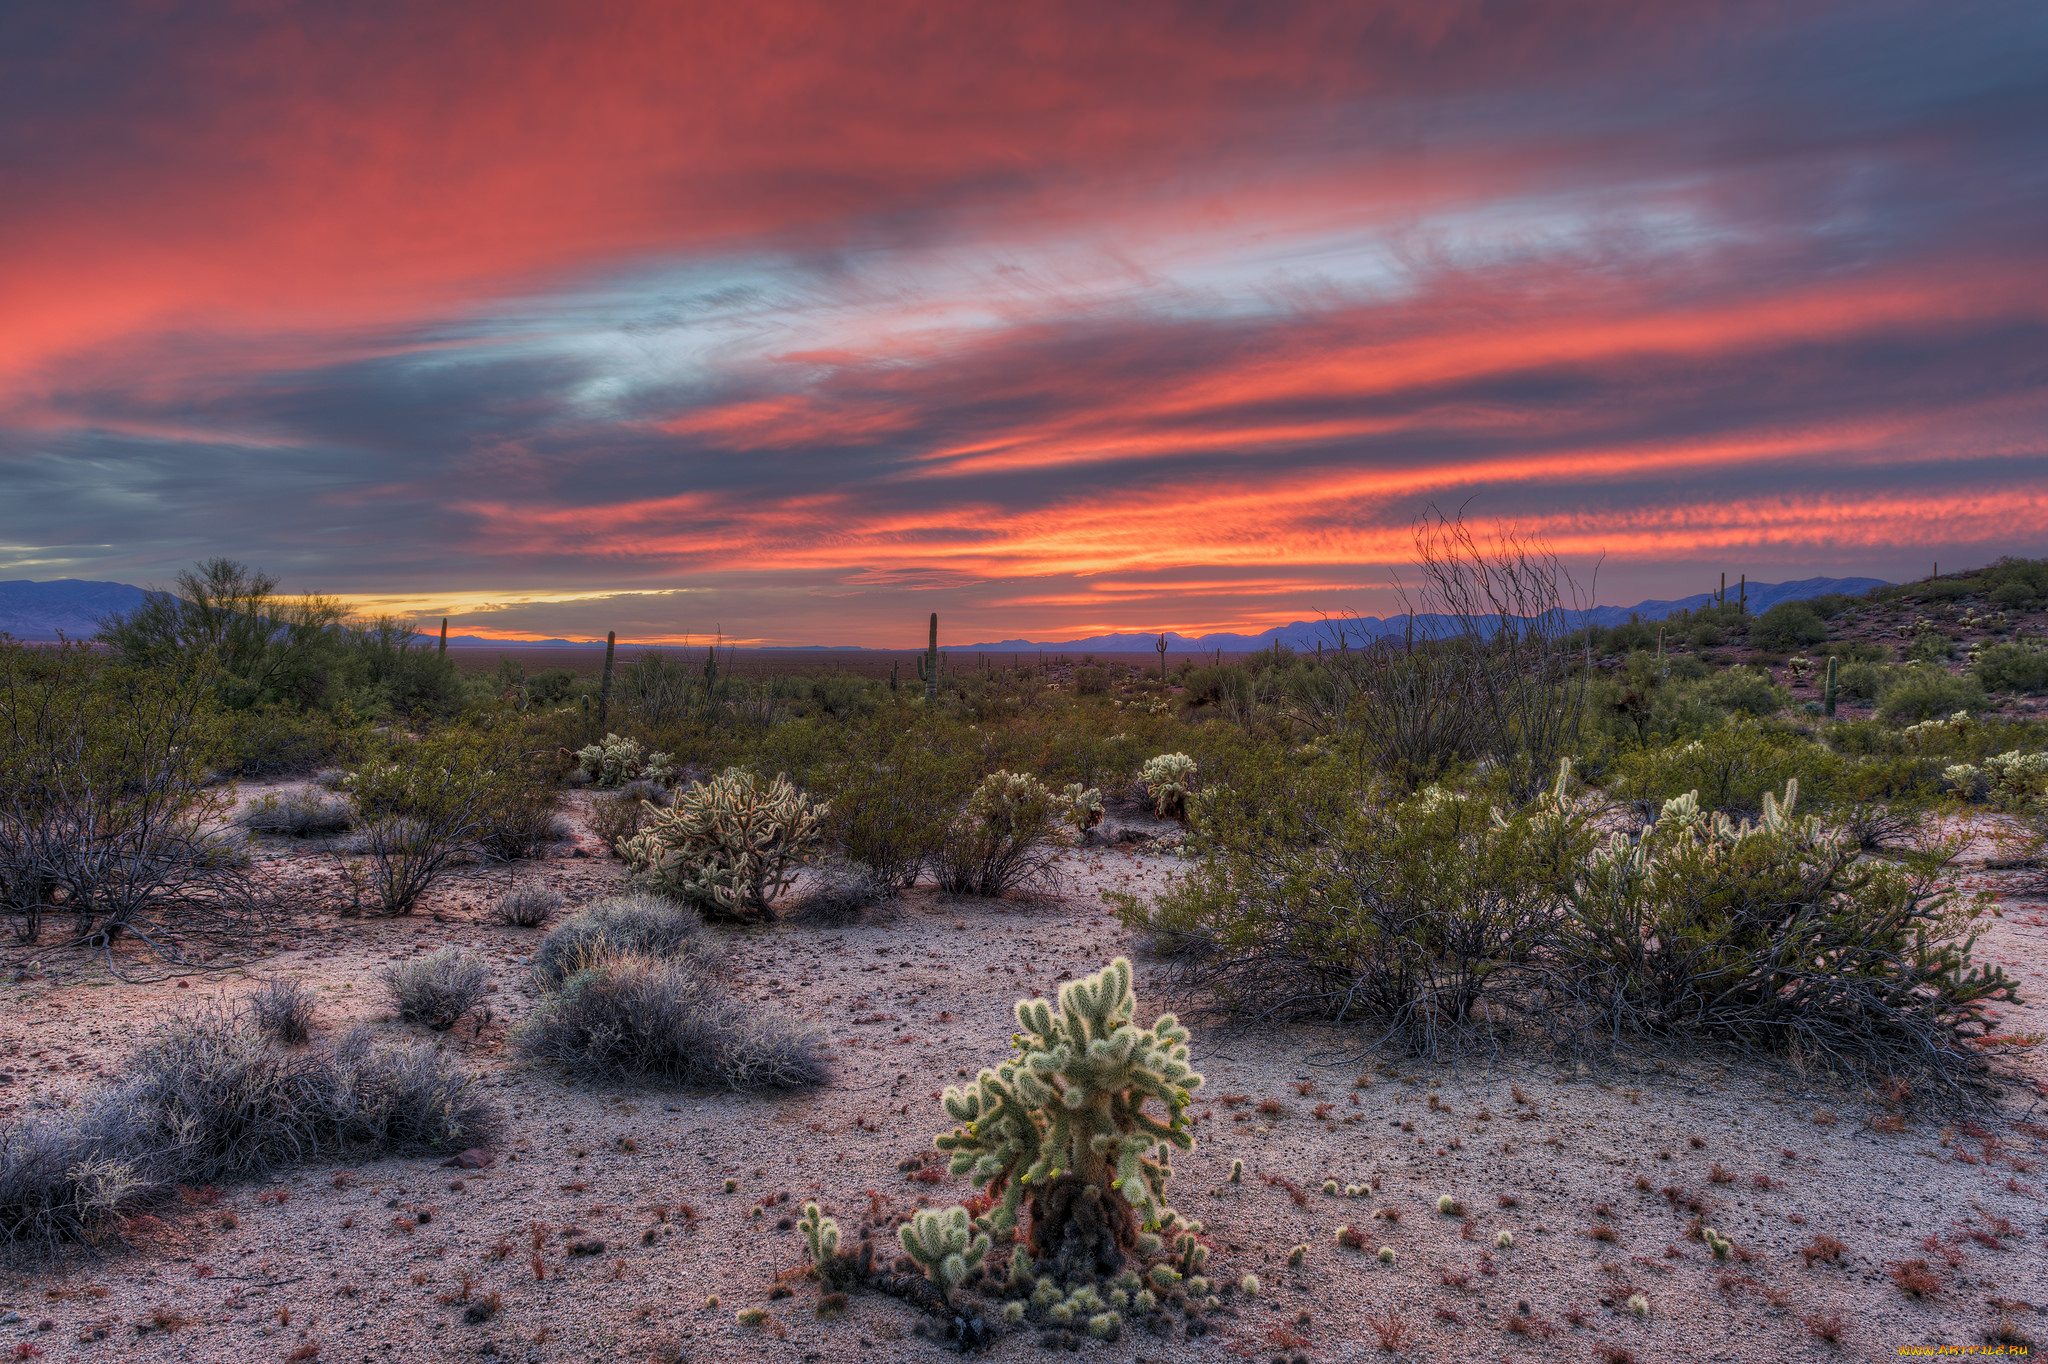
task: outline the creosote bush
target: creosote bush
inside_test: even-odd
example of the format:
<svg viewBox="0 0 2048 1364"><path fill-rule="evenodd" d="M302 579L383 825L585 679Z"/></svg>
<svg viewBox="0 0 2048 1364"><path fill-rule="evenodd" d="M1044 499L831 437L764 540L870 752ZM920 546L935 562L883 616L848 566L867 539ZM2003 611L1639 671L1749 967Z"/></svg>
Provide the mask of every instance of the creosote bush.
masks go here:
<svg viewBox="0 0 2048 1364"><path fill-rule="evenodd" d="M1061 827L1073 806L1029 774L999 770L977 784L964 810L953 820L932 859L940 887L952 893L994 897L1021 886L1044 882L1051 875L1064 840Z"/></svg>
<svg viewBox="0 0 2048 1364"><path fill-rule="evenodd" d="M386 967L381 977L404 1022L423 1023L439 1032L450 1029L481 1000L488 986L488 973L483 964L466 957L458 949L443 948L420 959Z"/></svg>
<svg viewBox="0 0 2048 1364"><path fill-rule="evenodd" d="M572 1072L595 1078L725 1087L736 1090L809 1087L823 1082L827 1073L823 1044L817 1035L736 997L693 956L614 950L587 955L516 1034L515 1043L524 1054L553 1062Z"/></svg>
<svg viewBox="0 0 2048 1364"><path fill-rule="evenodd" d="M1733 821L1690 793L1665 800L1639 836L1597 837L1599 806L1576 788L1566 763L1549 793L1520 809L1501 810L1479 797L1432 786L1405 800L1326 776L1294 786L1213 791L1206 801L1195 869L1149 905L1118 896L1125 921L1150 932L1183 972L1240 1017L1317 1016L1387 1029L1423 1053L1484 1041L1517 1016L1572 1044L1606 1048L1634 1039L1692 1035L1792 1061L1872 1074L1925 1076L1944 1089L1981 1077L1985 1051L1999 1047L1989 1008L2014 997L2011 979L1971 960L1970 904L1910 865L1861 857L1857 839L1793 811L1800 784L1764 796L1759 820Z"/></svg>

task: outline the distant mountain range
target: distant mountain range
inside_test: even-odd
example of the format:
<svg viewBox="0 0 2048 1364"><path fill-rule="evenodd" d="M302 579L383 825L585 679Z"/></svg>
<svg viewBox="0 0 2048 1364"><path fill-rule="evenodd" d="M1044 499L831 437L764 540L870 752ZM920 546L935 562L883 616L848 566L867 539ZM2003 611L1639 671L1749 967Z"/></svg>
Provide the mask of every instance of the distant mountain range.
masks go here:
<svg viewBox="0 0 2048 1364"><path fill-rule="evenodd" d="M134 610L144 599L144 590L127 584L66 579L43 582L20 580L0 582L0 632L22 640L91 639L104 615ZM1169 650L1247 653L1272 647L1276 641L1295 649L1313 650L1319 642L1334 644L1338 627L1344 629L1349 640L1406 633L1408 616L1297 621L1256 634L1215 633L1194 637L1168 632ZM949 652L1055 650L1105 653L1151 651L1158 636L1150 633L1119 633L1056 641L1006 640L946 646ZM1859 595L1886 583L1876 578L1815 578L1795 582L1747 585L1750 610L1759 613L1776 604L1836 593ZM1674 601L1648 600L1629 607L1596 606L1583 614L1582 621L1606 627L1636 619L1655 620L1711 603L1714 594L1702 593ZM457 647L588 648L590 643L553 639L513 641L451 635L448 643ZM808 649L849 652L860 646L800 646ZM1416 617L1416 624L1426 629L1442 618Z"/></svg>

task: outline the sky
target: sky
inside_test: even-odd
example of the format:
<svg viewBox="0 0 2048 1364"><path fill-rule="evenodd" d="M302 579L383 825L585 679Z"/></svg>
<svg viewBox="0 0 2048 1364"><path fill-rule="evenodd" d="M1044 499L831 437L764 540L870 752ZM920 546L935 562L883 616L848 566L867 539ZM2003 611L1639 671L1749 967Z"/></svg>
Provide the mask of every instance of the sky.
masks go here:
<svg viewBox="0 0 2048 1364"><path fill-rule="evenodd" d="M1428 508L1548 542L1606 604L1807 575L1906 577L2048 549L2048 12L2038 0L1749 4L1360 0L1325 3L629 3L12 0L0 44L0 577L163 583L196 559L228 554L309 589L484 635L921 645L928 611L953 639L1065 638L1116 630L1243 631L1340 612L1386 614Z"/></svg>

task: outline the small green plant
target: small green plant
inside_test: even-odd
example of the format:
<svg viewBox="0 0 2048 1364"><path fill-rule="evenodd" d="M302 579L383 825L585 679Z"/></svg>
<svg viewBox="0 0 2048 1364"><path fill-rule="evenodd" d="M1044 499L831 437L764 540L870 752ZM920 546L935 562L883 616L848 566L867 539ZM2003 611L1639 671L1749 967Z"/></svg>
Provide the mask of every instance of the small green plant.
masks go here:
<svg viewBox="0 0 2048 1364"><path fill-rule="evenodd" d="M1233 1158L1231 1165L1231 1170L1228 1183L1241 1184L1243 1172L1243 1160Z"/></svg>
<svg viewBox="0 0 2048 1364"><path fill-rule="evenodd" d="M757 1329L763 1326L769 1317L766 1309L756 1308L739 1309L735 1316L741 1326L751 1329Z"/></svg>
<svg viewBox="0 0 2048 1364"><path fill-rule="evenodd" d="M1256 1273L1246 1273L1239 1282L1239 1291L1248 1297L1254 1297L1258 1295L1261 1289L1261 1283Z"/></svg>
<svg viewBox="0 0 2048 1364"><path fill-rule="evenodd" d="M1183 1224L1164 1200L1172 1172L1166 1152L1194 1149L1186 1109L1202 1079L1188 1063L1188 1033L1167 1013L1145 1028L1135 1026L1130 962L1120 957L1094 976L1061 985L1057 1011L1043 998L1017 1002L1016 1055L964 1087L945 1089L943 1107L960 1125L935 1143L950 1155L950 1173L970 1176L976 1187L1003 1191L986 1224L992 1230L1012 1229L1025 1196L1038 1197L1067 1175L1130 1212L1113 1220L1120 1241L1139 1246L1133 1215L1145 1234L1198 1231L1194 1224ZM1041 1204L1035 1203L1031 1232L1033 1249L1043 1249L1049 1228L1039 1226ZM1148 1111L1148 1102L1163 1106L1163 1117Z"/></svg>
<svg viewBox="0 0 2048 1364"><path fill-rule="evenodd" d="M998 896L1013 888L1048 878L1064 841L1060 822L1072 818L1063 801L1033 775L1000 770L983 779L973 790L963 811L952 821L932 859L940 887L956 894Z"/></svg>
<svg viewBox="0 0 2048 1364"><path fill-rule="evenodd" d="M1297 1244L1291 1248L1288 1254L1287 1263L1290 1268L1300 1268L1305 1261L1310 1248L1305 1244Z"/></svg>
<svg viewBox="0 0 2048 1364"><path fill-rule="evenodd" d="M1733 1242L1711 1227L1702 1227L1701 1236L1716 1261L1726 1261L1733 1250Z"/></svg>
<svg viewBox="0 0 2048 1364"><path fill-rule="evenodd" d="M707 916L745 920L767 916L770 902L793 882L796 869L817 848L828 807L811 801L782 774L766 783L750 770L733 767L708 783L695 783L678 794L672 808L650 812L644 833L618 843L617 853L630 870L663 891L698 906Z"/></svg>
<svg viewBox="0 0 2048 1364"><path fill-rule="evenodd" d="M1396 1253L1391 1246L1382 1246L1378 1253L1378 1261L1384 1265L1391 1265L1395 1263Z"/></svg>
<svg viewBox="0 0 2048 1364"><path fill-rule="evenodd" d="M1188 812L1188 802L1194 791L1198 768L1196 761L1183 752L1156 755L1144 764L1139 775L1139 781L1155 811L1162 818L1186 819Z"/></svg>
<svg viewBox="0 0 2048 1364"><path fill-rule="evenodd" d="M1514 1248L1514 1237L1511 1231L1502 1230L1497 1233L1495 1240L1496 1248L1505 1250Z"/></svg>
<svg viewBox="0 0 2048 1364"><path fill-rule="evenodd" d="M1628 1299L1626 1305L1628 1310L1639 1319L1646 1318L1650 1312L1650 1303L1644 1295L1637 1293Z"/></svg>
<svg viewBox="0 0 2048 1364"><path fill-rule="evenodd" d="M920 1265L950 1301L962 1281L983 1262L992 1242L988 1234L975 1229L965 1208L956 1206L945 1210L920 1209L897 1230L905 1253Z"/></svg>

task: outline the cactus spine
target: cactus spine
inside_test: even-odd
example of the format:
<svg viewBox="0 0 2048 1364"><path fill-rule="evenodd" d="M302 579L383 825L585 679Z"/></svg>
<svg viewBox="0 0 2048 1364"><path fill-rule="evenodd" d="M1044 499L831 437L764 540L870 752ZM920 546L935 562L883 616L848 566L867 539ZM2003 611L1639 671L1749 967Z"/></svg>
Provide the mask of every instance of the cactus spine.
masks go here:
<svg viewBox="0 0 2048 1364"><path fill-rule="evenodd" d="M1832 719L1836 714L1837 678L1838 656L1830 655L1828 661L1825 680L1823 708L1826 717Z"/></svg>
<svg viewBox="0 0 2048 1364"><path fill-rule="evenodd" d="M613 685L616 631L608 631L606 651L601 681L598 705L597 722L601 726L608 722L608 708Z"/></svg>
<svg viewBox="0 0 2048 1364"><path fill-rule="evenodd" d="M918 678L925 684L925 698L928 703L936 701L939 680L944 660L938 649L938 615L934 612L930 614L928 646L925 652L919 656L917 663Z"/></svg>

